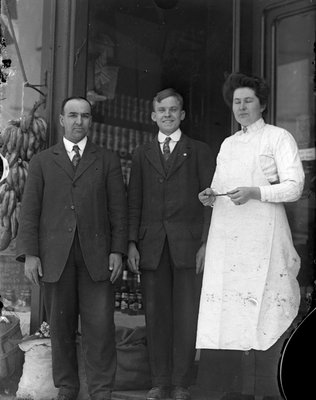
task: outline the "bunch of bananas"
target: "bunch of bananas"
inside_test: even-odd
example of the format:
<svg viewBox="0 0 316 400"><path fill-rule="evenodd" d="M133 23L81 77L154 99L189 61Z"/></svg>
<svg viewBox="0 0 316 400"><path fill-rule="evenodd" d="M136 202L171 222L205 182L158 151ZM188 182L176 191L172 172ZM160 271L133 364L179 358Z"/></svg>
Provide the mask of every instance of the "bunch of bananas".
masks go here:
<svg viewBox="0 0 316 400"><path fill-rule="evenodd" d="M17 234L19 217L21 204L18 200L15 190L10 188L9 184L6 182L0 185L0 219L1 223L0 238L0 251L5 250L9 245L11 241L15 238Z"/></svg>
<svg viewBox="0 0 316 400"><path fill-rule="evenodd" d="M13 120L9 121L8 126L0 133L0 153L7 159L9 166L9 174L0 184L0 251L6 249L17 234L18 225L21 201L28 172L28 168L29 162L33 155L37 153L45 147L47 131L47 123L45 119L34 112L37 107L34 106L31 112L26 115L22 115L19 120Z"/></svg>
<svg viewBox="0 0 316 400"><path fill-rule="evenodd" d="M23 160L29 161L35 153L41 150L46 141L47 123L43 117L32 114L26 115L28 116L23 115L20 120L11 120L8 125L1 134L2 140L2 148L1 152L8 160L8 157L14 158L15 157L19 157Z"/></svg>

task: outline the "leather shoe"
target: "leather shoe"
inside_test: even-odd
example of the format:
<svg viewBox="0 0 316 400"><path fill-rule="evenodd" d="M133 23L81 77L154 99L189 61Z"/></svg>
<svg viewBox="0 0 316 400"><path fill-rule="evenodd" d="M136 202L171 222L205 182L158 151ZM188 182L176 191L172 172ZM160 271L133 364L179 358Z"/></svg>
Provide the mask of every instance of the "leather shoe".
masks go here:
<svg viewBox="0 0 316 400"><path fill-rule="evenodd" d="M230 392L232 393L227 393L223 396L222 396L220 400L255 400L255 399L254 395L243 394L235 392Z"/></svg>
<svg viewBox="0 0 316 400"><path fill-rule="evenodd" d="M190 400L191 398L191 396L189 390L186 388L178 386L176 386L173 391L173 400Z"/></svg>
<svg viewBox="0 0 316 400"><path fill-rule="evenodd" d="M163 386L156 386L149 390L149 391L146 396L146 400L164 400L169 398L169 396L170 392L169 387Z"/></svg>

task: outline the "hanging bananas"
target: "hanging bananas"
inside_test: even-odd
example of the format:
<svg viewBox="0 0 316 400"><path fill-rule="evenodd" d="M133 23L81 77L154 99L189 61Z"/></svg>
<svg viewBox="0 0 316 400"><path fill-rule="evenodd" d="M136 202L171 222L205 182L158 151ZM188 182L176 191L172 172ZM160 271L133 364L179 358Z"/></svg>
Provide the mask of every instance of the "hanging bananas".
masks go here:
<svg viewBox="0 0 316 400"><path fill-rule="evenodd" d="M19 120L11 120L5 129L0 133L0 153L7 159L9 166L9 174L0 184L0 252L8 247L10 243L17 235L19 216L22 197L28 172L28 164L33 155L42 150L45 146L47 138L47 123L45 119L34 112L39 105L35 104L31 112L26 115L22 115Z"/></svg>
<svg viewBox="0 0 316 400"><path fill-rule="evenodd" d="M46 142L47 122L43 117L36 115L28 115L27 117L23 116L19 121L11 120L8 125L1 134L2 142L1 154L5 156L8 152L10 156L13 152L23 160L29 161L33 155L39 151L44 147Z"/></svg>

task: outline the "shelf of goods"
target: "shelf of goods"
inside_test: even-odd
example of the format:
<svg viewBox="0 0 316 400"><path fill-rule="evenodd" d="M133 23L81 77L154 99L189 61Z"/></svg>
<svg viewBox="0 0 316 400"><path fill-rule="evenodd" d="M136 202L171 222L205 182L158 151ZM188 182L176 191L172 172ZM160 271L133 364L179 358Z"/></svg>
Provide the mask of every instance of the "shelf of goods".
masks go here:
<svg viewBox="0 0 316 400"><path fill-rule="evenodd" d="M100 146L116 152L120 158L123 176L125 184L128 185L133 153L136 147L140 145L151 141L154 136L153 129L153 124L151 123L150 114L151 101L125 95L119 95L112 99L97 102L93 107L93 123L89 134L92 142Z"/></svg>
<svg viewBox="0 0 316 400"><path fill-rule="evenodd" d="M135 274L125 269L123 272L122 276L118 281L115 286L115 309L117 313L134 316L139 315L143 315L144 312L143 307L143 301L141 288L141 284L140 280L141 278L140 274Z"/></svg>

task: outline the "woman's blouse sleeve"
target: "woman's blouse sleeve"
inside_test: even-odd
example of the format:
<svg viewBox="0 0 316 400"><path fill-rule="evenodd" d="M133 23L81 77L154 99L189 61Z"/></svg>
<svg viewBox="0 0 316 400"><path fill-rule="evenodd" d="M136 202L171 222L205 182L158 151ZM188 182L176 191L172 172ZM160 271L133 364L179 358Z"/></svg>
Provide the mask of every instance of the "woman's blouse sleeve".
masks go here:
<svg viewBox="0 0 316 400"><path fill-rule="evenodd" d="M293 202L298 200L301 196L303 190L305 177L301 160L299 154L297 143L291 134L285 130L277 128L277 132L272 132L272 135L268 135L268 141L263 143L260 150L260 164L263 172L271 184L271 185L260 186L261 197L261 201L268 202Z"/></svg>

